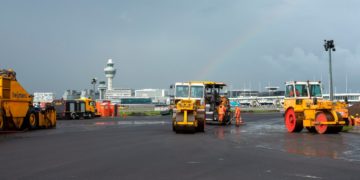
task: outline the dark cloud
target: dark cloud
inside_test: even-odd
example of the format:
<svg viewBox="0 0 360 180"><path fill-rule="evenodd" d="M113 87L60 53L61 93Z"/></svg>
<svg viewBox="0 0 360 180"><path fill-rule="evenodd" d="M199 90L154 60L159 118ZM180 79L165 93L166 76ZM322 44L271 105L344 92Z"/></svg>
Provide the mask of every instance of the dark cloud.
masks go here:
<svg viewBox="0 0 360 180"><path fill-rule="evenodd" d="M359 29L358 22L360 1L299 1L293 0L249 1L229 1L211 0L189 1L72 1L54 1L36 0L31 1L0 1L0 68L12 68L16 70L20 80L29 91L55 91L59 97L65 89L78 89L91 88L90 80L94 77L105 80L103 69L108 58L112 58L118 69L113 86L139 88L167 88L170 83L201 78L228 82L235 88L249 87L256 88L270 84L282 86L284 81L296 79L322 79L327 83L327 55L322 46L323 39L334 38L338 50L334 54L334 80L338 91L345 91L345 79L347 75L349 90L358 91L360 82L356 77L359 65Z"/></svg>

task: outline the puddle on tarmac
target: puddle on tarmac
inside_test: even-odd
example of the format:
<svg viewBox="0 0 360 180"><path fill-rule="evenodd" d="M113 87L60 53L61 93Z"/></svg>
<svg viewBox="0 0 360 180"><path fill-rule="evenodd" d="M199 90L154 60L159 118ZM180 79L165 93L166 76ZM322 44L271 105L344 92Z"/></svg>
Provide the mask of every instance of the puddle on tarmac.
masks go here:
<svg viewBox="0 0 360 180"><path fill-rule="evenodd" d="M351 161L360 161L360 146L359 141L354 140L351 144L347 143L352 137L344 136L341 134L327 134L323 135L306 133L294 134L289 133L285 133L283 137L282 145L281 149L285 152L293 154L297 154L312 157L326 157L336 159L341 159Z"/></svg>
<svg viewBox="0 0 360 180"><path fill-rule="evenodd" d="M236 143L235 148L244 145L269 150L278 151L310 157L323 157L335 159L340 159L348 161L360 161L360 141L356 134L341 133L339 134L328 134L322 135L309 133L305 130L301 133L287 133L283 125L276 124L254 125L249 125L240 127L230 126L219 126L212 128L213 133L218 140L227 140Z"/></svg>

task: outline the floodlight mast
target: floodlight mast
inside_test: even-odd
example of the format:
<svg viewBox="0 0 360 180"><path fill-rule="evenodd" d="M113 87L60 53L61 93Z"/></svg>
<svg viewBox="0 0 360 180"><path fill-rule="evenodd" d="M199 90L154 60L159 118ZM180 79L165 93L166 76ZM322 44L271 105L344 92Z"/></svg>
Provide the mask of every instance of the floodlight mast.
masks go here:
<svg viewBox="0 0 360 180"><path fill-rule="evenodd" d="M336 50L335 48L334 41L332 40L324 40L324 45L325 51L328 51L329 53L329 70L330 86L329 84L330 93L329 91L330 96L330 100L333 101L334 99L333 91L333 87L332 70L332 64L331 51L335 51Z"/></svg>

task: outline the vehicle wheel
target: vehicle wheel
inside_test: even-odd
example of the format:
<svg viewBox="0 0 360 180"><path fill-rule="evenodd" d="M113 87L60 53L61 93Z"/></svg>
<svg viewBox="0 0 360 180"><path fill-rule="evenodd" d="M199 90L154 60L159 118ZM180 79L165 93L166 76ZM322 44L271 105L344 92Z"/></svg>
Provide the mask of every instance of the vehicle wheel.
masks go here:
<svg viewBox="0 0 360 180"><path fill-rule="evenodd" d="M301 120L297 120L295 114L294 110L293 109L289 109L286 111L285 118L285 125L287 129L287 131L292 133L293 132L300 132L303 128L303 124Z"/></svg>
<svg viewBox="0 0 360 180"><path fill-rule="evenodd" d="M307 127L305 128L309 131L308 132L312 133L316 133L316 131L315 127Z"/></svg>
<svg viewBox="0 0 360 180"><path fill-rule="evenodd" d="M46 127L47 129L52 127L52 124L50 119L46 119Z"/></svg>
<svg viewBox="0 0 360 180"><path fill-rule="evenodd" d="M320 112L316 114L315 122L319 123L323 122L327 122L328 120L328 119L327 115L323 112ZM320 134L324 134L328 132L329 127L328 125L320 124L315 126L316 131Z"/></svg>
<svg viewBox="0 0 360 180"><path fill-rule="evenodd" d="M335 134L340 132L343 128L343 126L340 126L330 125L328 131L328 133L333 133ZM327 113L327 117L328 121L334 121L334 120L333 116L329 113ZM338 113L336 113L339 120L339 121L342 120L343 120L343 119L340 113L336 112Z"/></svg>
<svg viewBox="0 0 360 180"><path fill-rule="evenodd" d="M172 126L173 131L176 131L176 129L173 121Z"/></svg>
<svg viewBox="0 0 360 180"><path fill-rule="evenodd" d="M198 123L197 131L200 132L204 132L204 128L205 124L204 125L204 120L202 119L203 120L199 120Z"/></svg>
<svg viewBox="0 0 360 180"><path fill-rule="evenodd" d="M77 119L77 117L75 113L71 113L71 119L73 120Z"/></svg>
<svg viewBox="0 0 360 180"><path fill-rule="evenodd" d="M13 118L13 121L15 126L17 130L24 130L27 126L26 117L22 118Z"/></svg>
<svg viewBox="0 0 360 180"><path fill-rule="evenodd" d="M5 126L6 128L5 123L6 125L6 120L5 116L3 116L0 112L0 131L2 131L6 129Z"/></svg>
<svg viewBox="0 0 360 180"><path fill-rule="evenodd" d="M93 113L88 113L88 117L89 119L93 119L94 115L93 117Z"/></svg>
<svg viewBox="0 0 360 180"><path fill-rule="evenodd" d="M354 125L353 119L349 118L345 118L344 121L345 119L345 124L342 129L343 132L347 132L353 129L355 124Z"/></svg>
<svg viewBox="0 0 360 180"><path fill-rule="evenodd" d="M329 126L328 133L336 133L334 134L341 132L343 128L343 126Z"/></svg>
<svg viewBox="0 0 360 180"><path fill-rule="evenodd" d="M191 134L192 133L196 133L197 132L197 128L193 127L190 129Z"/></svg>
<svg viewBox="0 0 360 180"><path fill-rule="evenodd" d="M30 113L27 119L28 119L29 128L32 129L36 129L38 125L38 119L35 113L34 112L30 112Z"/></svg>

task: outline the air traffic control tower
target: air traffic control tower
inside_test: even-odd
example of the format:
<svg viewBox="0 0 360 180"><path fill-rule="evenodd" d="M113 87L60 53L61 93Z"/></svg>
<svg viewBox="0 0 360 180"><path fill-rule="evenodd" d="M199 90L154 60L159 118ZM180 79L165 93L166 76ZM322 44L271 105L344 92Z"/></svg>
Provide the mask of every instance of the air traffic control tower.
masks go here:
<svg viewBox="0 0 360 180"><path fill-rule="evenodd" d="M107 79L107 90L111 90L113 89L112 86L112 82L114 77L116 73L116 69L114 68L114 64L112 60L113 59L109 59L105 68L104 67L105 76Z"/></svg>

